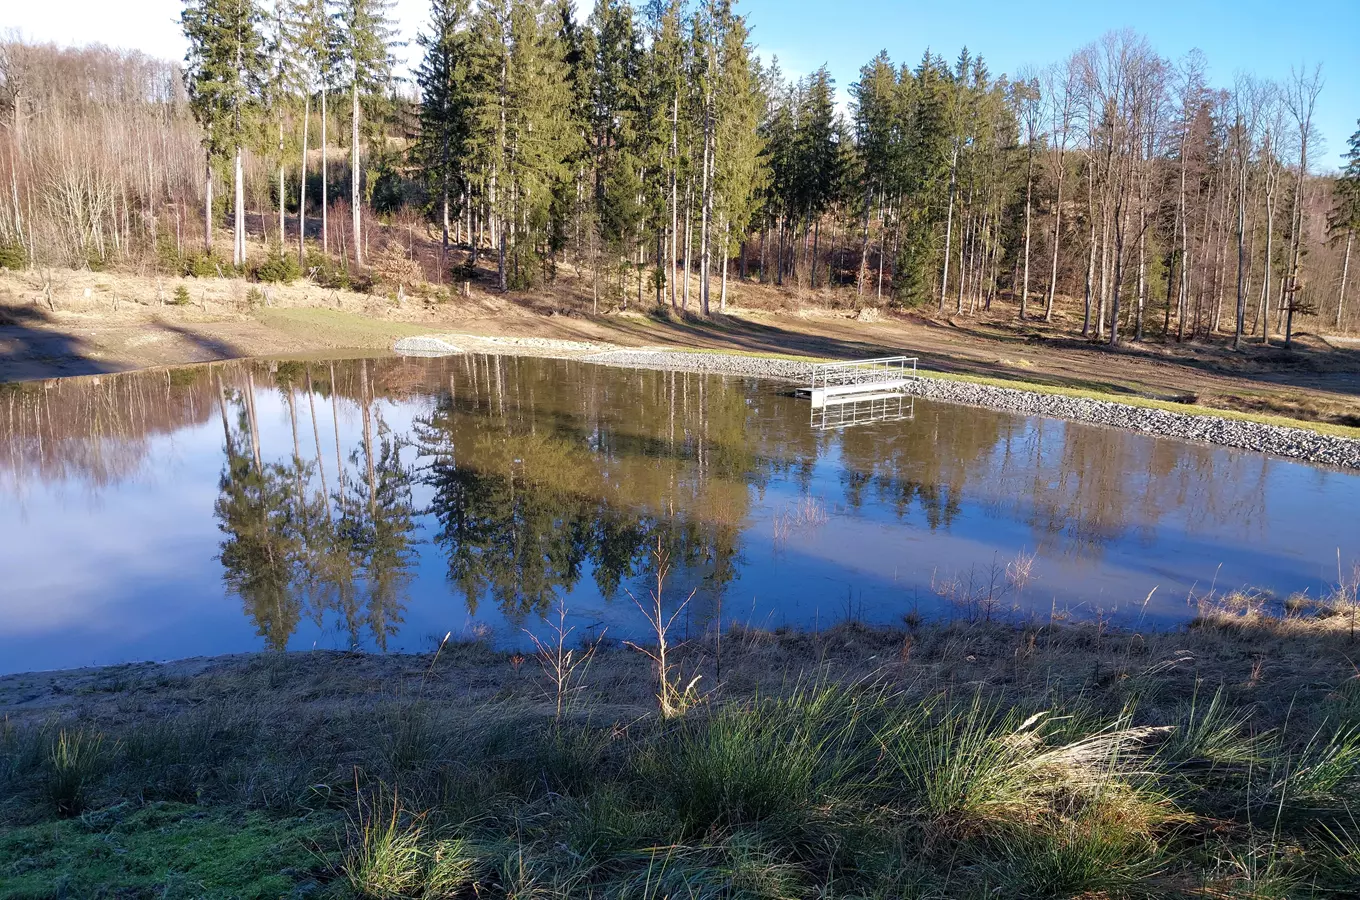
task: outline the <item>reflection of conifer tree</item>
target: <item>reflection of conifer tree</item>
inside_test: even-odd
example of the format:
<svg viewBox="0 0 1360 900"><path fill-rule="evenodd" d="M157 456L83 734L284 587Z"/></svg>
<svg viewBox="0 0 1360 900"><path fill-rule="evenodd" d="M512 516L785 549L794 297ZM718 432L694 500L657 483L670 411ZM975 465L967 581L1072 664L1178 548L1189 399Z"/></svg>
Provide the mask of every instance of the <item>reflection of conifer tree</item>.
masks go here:
<svg viewBox="0 0 1360 900"><path fill-rule="evenodd" d="M375 447L370 404L364 396L364 443L351 454L351 462L360 473L339 497L340 513L337 537L354 570L362 570L366 589L365 619L375 642L382 649L401 624L410 576L415 511L412 490L414 471L402 463L400 444L378 420L380 436ZM350 623L349 608L341 608L342 616Z"/></svg>
<svg viewBox="0 0 1360 900"><path fill-rule="evenodd" d="M600 594L609 599L645 570L658 536L666 549L676 581L692 579L702 592L720 591L736 576L738 533L749 508L751 483L763 483L776 464L759 456L746 433L749 409L741 393L706 389L699 378L677 379L675 373L629 373L628 414L623 416L610 392L611 381L590 368L569 380L543 367L484 368L480 357L463 359L464 384L451 386L429 415L415 423L422 453L432 459L424 475L434 492L430 508L440 527L433 540L448 556L448 581L464 594L473 610L486 595L512 617L545 611L565 591L572 591L588 566Z"/></svg>
<svg viewBox="0 0 1360 900"><path fill-rule="evenodd" d="M235 451L236 442L228 429L227 446L228 461L220 480L220 495L214 510L224 537L219 556L224 569L224 582L241 600L269 649L285 649L301 618L302 608L292 588L294 566L300 549L290 485L295 477L291 467L272 465L257 468L249 456ZM253 419L248 408L242 412L242 426L253 429ZM252 436L251 447L258 450L258 440Z"/></svg>

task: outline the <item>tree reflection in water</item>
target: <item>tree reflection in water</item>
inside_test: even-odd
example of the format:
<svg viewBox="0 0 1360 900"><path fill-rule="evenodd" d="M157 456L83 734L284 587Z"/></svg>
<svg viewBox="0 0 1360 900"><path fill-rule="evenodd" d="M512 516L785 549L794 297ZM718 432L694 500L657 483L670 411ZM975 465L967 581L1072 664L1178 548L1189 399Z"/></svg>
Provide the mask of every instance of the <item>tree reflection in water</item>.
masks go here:
<svg viewBox="0 0 1360 900"><path fill-rule="evenodd" d="M150 430L164 427L145 397L163 394L166 408L202 420L206 394L221 411L225 451L216 506L223 577L268 647L285 647L302 622L342 635L347 645L385 648L404 625L419 559L424 556L470 616L505 617L514 628L570 595L581 614L645 588L658 542L672 564L671 590L677 599L695 591L691 625L710 620L744 569L754 591L788 556L766 559L761 527L774 505L815 492L832 513L828 537L852 520L893 521L911 541L928 534L982 543L1008 532L1007 556L1027 546L1048 560L1071 560L1094 572L1114 547L1121 556L1164 552L1169 537L1198 553L1267 537L1272 477L1300 469L1258 457L1116 431L921 402L914 421L825 433L807 429L802 407L776 390L683 373L618 370L561 361L468 356L439 360L361 360L321 364L248 362L201 368L161 383L147 379L87 386L79 408L107 407L112 396ZM110 458L51 415L43 395L17 392L5 409L16 472ZM149 446L138 430L105 412L105 432ZM260 434L258 400L288 429ZM427 579L418 588L423 603L446 597ZM911 545L877 542L887 552L911 553ZM841 541L836 552L879 553Z"/></svg>
<svg viewBox="0 0 1360 900"><path fill-rule="evenodd" d="M338 464L339 486L331 495L311 489L315 474L324 473L318 431L316 464L302 460L294 394L297 370L282 365L276 373L276 387L287 396L295 446L290 464L262 464L258 422L255 409L253 372L248 371L244 387L231 395L221 392L227 458L215 511L223 538L219 555L227 587L238 596L268 648L284 649L304 614L320 625L332 614L356 647L367 637L381 650L402 624L414 554L416 512L412 491L416 470L402 462L403 443L374 411L364 360L359 401L364 424L362 441L349 455L352 477ZM228 406L240 409L235 430L229 425ZM250 455L237 449L249 446Z"/></svg>

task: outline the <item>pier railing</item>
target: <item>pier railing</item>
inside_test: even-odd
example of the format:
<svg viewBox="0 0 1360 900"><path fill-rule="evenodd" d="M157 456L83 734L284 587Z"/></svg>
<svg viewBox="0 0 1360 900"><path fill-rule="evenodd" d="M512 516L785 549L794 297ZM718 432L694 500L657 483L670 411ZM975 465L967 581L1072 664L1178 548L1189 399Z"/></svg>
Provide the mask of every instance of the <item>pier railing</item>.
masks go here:
<svg viewBox="0 0 1360 900"><path fill-rule="evenodd" d="M918 357L894 356L848 362L818 364L813 366L808 392L814 407L848 400L856 395L892 393L904 393L909 383L918 377Z"/></svg>

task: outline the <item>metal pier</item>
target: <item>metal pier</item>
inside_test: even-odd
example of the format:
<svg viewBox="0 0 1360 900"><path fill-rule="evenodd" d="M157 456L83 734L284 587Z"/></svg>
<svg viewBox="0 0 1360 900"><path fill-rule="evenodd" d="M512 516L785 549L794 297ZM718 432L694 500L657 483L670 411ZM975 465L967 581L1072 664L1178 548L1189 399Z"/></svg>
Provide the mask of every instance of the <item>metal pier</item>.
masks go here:
<svg viewBox="0 0 1360 900"><path fill-rule="evenodd" d="M911 418L914 402L907 389L918 377L918 357L894 356L839 363L813 365L809 386L798 390L797 394L808 397L811 402L811 426L820 429L841 428L869 422Z"/></svg>

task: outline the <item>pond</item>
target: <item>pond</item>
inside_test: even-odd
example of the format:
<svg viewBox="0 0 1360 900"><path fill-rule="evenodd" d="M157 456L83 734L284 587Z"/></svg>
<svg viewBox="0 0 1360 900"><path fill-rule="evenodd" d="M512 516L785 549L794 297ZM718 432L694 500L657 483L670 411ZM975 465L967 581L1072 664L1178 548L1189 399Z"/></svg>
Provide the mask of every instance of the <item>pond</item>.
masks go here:
<svg viewBox="0 0 1360 900"><path fill-rule="evenodd" d="M1356 550L1360 476L1271 458L1074 423L917 400L844 428L820 428L787 385L738 378L612 368L576 361L470 355L435 359L254 360L166 371L0 386L0 673L274 649L430 650L448 634L519 646L560 609L581 636L640 637L660 568L663 604L683 637L716 624L821 629L849 619L900 624L905 617L1096 618L1143 627L1176 625L1194 616L1196 595L1249 586L1283 595L1324 590Z"/></svg>

